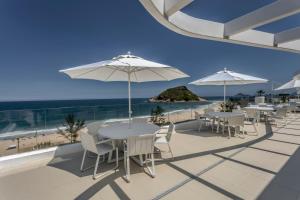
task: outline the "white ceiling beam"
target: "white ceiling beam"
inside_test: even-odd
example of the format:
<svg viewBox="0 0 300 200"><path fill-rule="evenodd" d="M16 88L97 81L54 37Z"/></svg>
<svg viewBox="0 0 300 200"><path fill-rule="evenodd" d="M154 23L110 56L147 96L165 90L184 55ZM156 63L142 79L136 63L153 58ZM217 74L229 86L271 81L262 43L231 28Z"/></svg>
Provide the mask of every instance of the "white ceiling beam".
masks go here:
<svg viewBox="0 0 300 200"><path fill-rule="evenodd" d="M240 33L247 30L256 28L263 25L270 23L289 16L296 14L300 12L300 1L298 0L279 0L275 2L242 16L225 23L224 36L228 37L238 33Z"/></svg>
<svg viewBox="0 0 300 200"><path fill-rule="evenodd" d="M179 34L191 37L231 43L257 47L284 51L298 53L300 54L300 39L293 41L274 45L274 39L275 35L271 33L264 32L251 29L234 35L228 38L224 37L224 24L207 20L192 17L180 11L175 12L174 14L169 17L164 13L164 0L139 0L148 12L160 23L164 26L173 31Z"/></svg>
<svg viewBox="0 0 300 200"><path fill-rule="evenodd" d="M168 17L172 15L183 8L189 4L193 2L193 0L164 0L165 6L164 4L165 9L165 13Z"/></svg>
<svg viewBox="0 0 300 200"><path fill-rule="evenodd" d="M300 27L296 27L296 28L291 29L275 34L274 41L275 45L277 45L283 43L294 41L300 39Z"/></svg>

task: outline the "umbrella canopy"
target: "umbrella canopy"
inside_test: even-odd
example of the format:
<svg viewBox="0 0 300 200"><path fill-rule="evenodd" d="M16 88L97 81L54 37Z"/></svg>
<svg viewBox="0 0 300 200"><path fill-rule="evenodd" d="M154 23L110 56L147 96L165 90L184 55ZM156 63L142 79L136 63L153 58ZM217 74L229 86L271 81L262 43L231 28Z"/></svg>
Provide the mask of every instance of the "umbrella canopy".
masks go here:
<svg viewBox="0 0 300 200"><path fill-rule="evenodd" d="M294 76L292 80L275 89L276 90L292 89L293 88L300 88L300 74L298 74Z"/></svg>
<svg viewBox="0 0 300 200"><path fill-rule="evenodd" d="M266 83L268 80L251 76L230 71L225 68L223 68L225 69L209 76L203 78L192 82L188 84L201 85L223 85L224 87L224 103L225 105L226 95L226 85L240 85L247 84L262 83Z"/></svg>
<svg viewBox="0 0 300 200"><path fill-rule="evenodd" d="M131 55L129 51L127 55L122 55L112 58L114 59L94 63L71 68L67 69L59 70L74 79L90 79L109 82L112 81L124 81L128 82L129 116L129 121L131 118L131 82L139 82L162 81L168 81L180 78L190 77L181 71L173 67L166 65L143 59L143 58Z"/></svg>

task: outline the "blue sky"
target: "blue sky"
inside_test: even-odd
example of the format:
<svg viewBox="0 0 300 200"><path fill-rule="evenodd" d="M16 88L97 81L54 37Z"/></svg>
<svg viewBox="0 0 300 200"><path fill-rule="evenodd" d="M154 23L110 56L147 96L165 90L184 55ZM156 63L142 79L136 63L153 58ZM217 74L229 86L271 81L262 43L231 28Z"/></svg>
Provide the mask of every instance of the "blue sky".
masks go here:
<svg viewBox="0 0 300 200"><path fill-rule="evenodd" d="M21 0L1 0L0 5L0 70L0 100L62 99L109 98L121 98L127 96L127 83L109 83L87 80L73 80L57 71L60 69L85 64L112 58L117 55L125 53L130 50L134 54L155 61L174 66L189 74L191 78L177 80L169 82L160 82L133 84L133 97L152 97L167 88L180 85L185 85L189 82L220 70L225 67L232 70L269 79L278 83L283 83L289 80L295 71L300 69L300 55L292 53L191 38L177 34L165 28L151 17L137 0ZM183 11L194 16L224 22L271 2L274 0L222 0L197 0ZM257 29L274 32L300 25L300 15L296 15ZM271 90L270 83L261 85L237 86L228 88L228 93L233 95L239 92L252 94L259 89ZM189 86L193 91L202 96L222 95L223 88L216 86L205 86L201 87Z"/></svg>

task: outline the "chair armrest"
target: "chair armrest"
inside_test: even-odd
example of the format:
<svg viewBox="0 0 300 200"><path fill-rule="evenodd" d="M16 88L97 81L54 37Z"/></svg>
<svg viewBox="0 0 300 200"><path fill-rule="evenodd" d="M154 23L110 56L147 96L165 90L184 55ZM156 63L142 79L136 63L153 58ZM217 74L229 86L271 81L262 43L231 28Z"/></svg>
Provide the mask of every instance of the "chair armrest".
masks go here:
<svg viewBox="0 0 300 200"><path fill-rule="evenodd" d="M97 141L96 144L101 144L111 142L114 140L110 139L105 139L103 140Z"/></svg>

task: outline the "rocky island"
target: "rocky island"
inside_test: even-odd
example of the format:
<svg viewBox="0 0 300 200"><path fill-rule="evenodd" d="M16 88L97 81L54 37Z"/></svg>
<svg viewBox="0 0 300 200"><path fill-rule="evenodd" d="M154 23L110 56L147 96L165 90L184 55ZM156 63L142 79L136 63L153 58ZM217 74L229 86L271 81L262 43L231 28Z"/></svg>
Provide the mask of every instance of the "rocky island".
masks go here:
<svg viewBox="0 0 300 200"><path fill-rule="evenodd" d="M179 87L170 88L164 91L157 96L149 99L149 102L183 102L200 101L207 101L195 94L191 91L185 86L177 86Z"/></svg>

